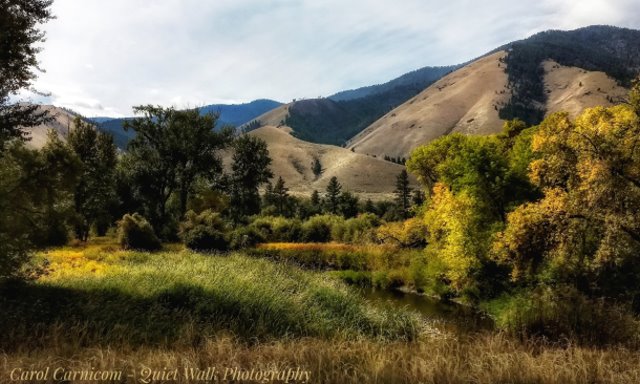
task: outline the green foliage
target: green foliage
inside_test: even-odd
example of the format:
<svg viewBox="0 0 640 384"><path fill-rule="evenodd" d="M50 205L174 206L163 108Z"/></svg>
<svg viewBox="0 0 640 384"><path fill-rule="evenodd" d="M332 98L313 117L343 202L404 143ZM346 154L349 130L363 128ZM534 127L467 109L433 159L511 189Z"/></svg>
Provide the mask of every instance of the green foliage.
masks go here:
<svg viewBox="0 0 640 384"><path fill-rule="evenodd" d="M22 142L13 142L0 157L0 278L13 275L24 260L33 246L59 245L65 243L68 237L68 223L72 214L72 191L77 182L80 167L78 159L58 137L55 133L50 132L48 142L42 150L33 150L26 148Z"/></svg>
<svg viewBox="0 0 640 384"><path fill-rule="evenodd" d="M185 216L185 220L181 223L179 235L187 248L199 251L226 251L229 247L229 242L227 238L227 227L219 214L210 210L206 210L198 214L193 211L188 211Z"/></svg>
<svg viewBox="0 0 640 384"><path fill-rule="evenodd" d="M289 219L282 217L259 217L252 222L249 227L254 229L261 234L262 241L271 242L300 242L302 239L302 222L298 219Z"/></svg>
<svg viewBox="0 0 640 384"><path fill-rule="evenodd" d="M10 97L17 95L20 90L28 88L36 77L35 71L39 70L36 54L42 49L39 45L45 38L44 33L37 27L53 18L50 9L53 0L34 0L30 1L16 0L4 0L0 7L0 59L1 66L0 79L0 157L5 150L5 144L13 138L26 139L26 135L22 128L35 126L44 122L48 116L34 104L26 103L11 103Z"/></svg>
<svg viewBox="0 0 640 384"><path fill-rule="evenodd" d="M273 175L269 168L271 161L266 142L259 138L248 135L242 135L233 141L233 149L234 149L231 180L231 208L235 217L247 216L259 213L260 209L260 202L259 187L268 182Z"/></svg>
<svg viewBox="0 0 640 384"><path fill-rule="evenodd" d="M116 148L110 135L99 132L91 125L78 117L74 123L74 129L69 133L68 140L69 145L82 164L82 174L74 192L74 204L76 216L74 225L77 238L82 241L87 241L90 228L94 225L104 223L108 226L112 222L111 211L115 204L115 172L117 160ZM98 225L99 235L104 235L106 228L102 225Z"/></svg>
<svg viewBox="0 0 640 384"><path fill-rule="evenodd" d="M123 249L129 249L147 251L155 251L160 249L161 247L160 241L153 230L153 228L149 222L142 216L136 213L132 214L125 214L122 219L118 222L118 241Z"/></svg>
<svg viewBox="0 0 640 384"><path fill-rule="evenodd" d="M251 248L257 245L257 244L264 243L266 240L262 232L253 226L242 226L235 229L228 234L229 244L229 248L236 250L247 248Z"/></svg>
<svg viewBox="0 0 640 384"><path fill-rule="evenodd" d="M403 169L396 179L396 188L394 192L396 196L396 203L404 219L408 218L409 214L410 203L410 199L412 188L410 187L410 183L407 171Z"/></svg>
<svg viewBox="0 0 640 384"><path fill-rule="evenodd" d="M328 183L326 188L325 199L325 203L327 207L328 212L335 215L339 213L340 195L342 189L342 185L338 181L337 177L333 176Z"/></svg>
<svg viewBox="0 0 640 384"><path fill-rule="evenodd" d="M340 223L344 220L342 217L334 215L317 215L310 218L302 224L302 238L304 242L327 242L331 241L333 228L335 225Z"/></svg>
<svg viewBox="0 0 640 384"><path fill-rule="evenodd" d="M201 115L197 109L180 111L171 108L148 106L134 107L134 111L144 116L125 121L125 129L133 129L137 135L130 142L124 159L127 181L142 204L144 213L163 237L170 238L176 235L172 226L186 211L188 201L196 180L203 179L215 184L221 178L222 166L219 156L221 150L227 146L232 136L231 129L215 130L218 115ZM175 212L168 208L172 197L176 203Z"/></svg>
<svg viewBox="0 0 640 384"><path fill-rule="evenodd" d="M318 158L314 158L311 167L313 173L317 180L322 174L324 170L323 169L319 159Z"/></svg>
<svg viewBox="0 0 640 384"><path fill-rule="evenodd" d="M571 286L550 287L546 286L541 286L531 291L524 291L511 296L506 296L488 303L484 308L495 315L497 326L513 335L525 338L536 337L544 337L551 340L576 342L581 344L601 346L615 344L621 344L636 347L640 341L639 335L640 323L624 305L609 303L602 299L590 299Z"/></svg>
<svg viewBox="0 0 640 384"><path fill-rule="evenodd" d="M366 243L374 240L373 230L381 225L381 220L375 215L371 213L365 213L343 221L336 221L332 229L331 237L333 241L348 243Z"/></svg>

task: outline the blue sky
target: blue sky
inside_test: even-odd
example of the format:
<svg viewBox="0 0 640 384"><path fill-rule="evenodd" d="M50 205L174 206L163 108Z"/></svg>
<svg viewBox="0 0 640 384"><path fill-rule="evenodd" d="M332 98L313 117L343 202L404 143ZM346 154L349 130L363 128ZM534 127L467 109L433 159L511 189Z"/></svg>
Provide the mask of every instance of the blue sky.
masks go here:
<svg viewBox="0 0 640 384"><path fill-rule="evenodd" d="M53 11L57 18L46 25L47 40L39 57L45 72L39 75L34 88L51 95L41 101L73 109L87 116L129 116L133 105L149 103L182 107L219 103L238 103L260 98L269 98L285 102L295 98L327 96L341 90L385 82L406 72L425 66L449 65L467 61L503 44L548 29L571 29L594 24L607 24L640 29L640 0L549 0L527 1L499 0L484 1L458 0L439 1L421 0L274 0L54 0Z"/></svg>

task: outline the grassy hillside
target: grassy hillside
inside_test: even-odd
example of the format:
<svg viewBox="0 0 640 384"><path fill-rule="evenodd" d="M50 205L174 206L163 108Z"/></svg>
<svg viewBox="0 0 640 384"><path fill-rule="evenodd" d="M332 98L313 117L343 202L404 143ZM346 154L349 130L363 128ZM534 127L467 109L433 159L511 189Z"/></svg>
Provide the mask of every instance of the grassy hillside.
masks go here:
<svg viewBox="0 0 640 384"><path fill-rule="evenodd" d="M301 100L290 105L287 118L283 122L293 129L293 134L300 139L316 143L339 145L343 145L350 139L392 109L419 93L431 84L452 71L456 66L417 70L385 84L336 94L326 99Z"/></svg>

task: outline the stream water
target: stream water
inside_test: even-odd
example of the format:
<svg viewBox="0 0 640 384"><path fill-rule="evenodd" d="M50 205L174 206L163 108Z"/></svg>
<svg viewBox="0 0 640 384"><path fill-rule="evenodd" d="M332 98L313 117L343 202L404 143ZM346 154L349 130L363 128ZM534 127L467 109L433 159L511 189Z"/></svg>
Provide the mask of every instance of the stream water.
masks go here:
<svg viewBox="0 0 640 384"><path fill-rule="evenodd" d="M361 291L364 297L375 305L379 305L394 308L403 308L417 312L426 318L439 328L459 332L473 332L493 329L494 324L492 319L470 307L452 302L446 303L434 298L415 293L405 292L397 290L389 290L373 289L369 288Z"/></svg>

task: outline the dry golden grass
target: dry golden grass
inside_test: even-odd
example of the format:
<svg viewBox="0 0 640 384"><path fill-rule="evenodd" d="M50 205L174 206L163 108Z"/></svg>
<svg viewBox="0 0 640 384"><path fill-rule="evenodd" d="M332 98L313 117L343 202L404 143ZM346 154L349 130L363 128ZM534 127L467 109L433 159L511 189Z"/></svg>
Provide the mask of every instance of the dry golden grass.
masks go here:
<svg viewBox="0 0 640 384"><path fill-rule="evenodd" d="M344 189L357 194L363 199L370 198L374 200L389 199L393 198L396 177L403 170L402 166L382 159L351 151L337 146L317 144L303 141L292 136L288 127L265 126L251 132L250 135L260 138L266 142L272 159L271 169L276 180L280 175L285 181L292 194L308 196L315 190L324 191L330 179L334 176L338 178ZM315 158L321 162L323 172L318 178L313 174L311 166ZM230 156L226 156L226 164L230 164ZM412 182L415 187L418 182L412 177Z"/></svg>
<svg viewBox="0 0 640 384"><path fill-rule="evenodd" d="M411 343L383 343L364 340L339 342L321 339L302 339L253 344L241 343L230 336L223 335L213 339L208 339L198 347L177 349L165 348L114 349L108 348L67 349L63 341L44 350L11 352L0 355L1 381L8 382L8 372L15 368L64 367L77 370L85 369L134 371L146 366L157 370L215 366L219 370L229 367L239 367L247 369L299 368L311 371L311 383L552 383L556 384L601 383L629 384L640 382L640 357L637 353L621 349L597 350L574 347L561 349L519 344L500 335L483 335L465 339L443 338L431 338ZM73 336L60 334L61 341ZM179 382L187 382L178 374Z"/></svg>

